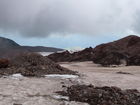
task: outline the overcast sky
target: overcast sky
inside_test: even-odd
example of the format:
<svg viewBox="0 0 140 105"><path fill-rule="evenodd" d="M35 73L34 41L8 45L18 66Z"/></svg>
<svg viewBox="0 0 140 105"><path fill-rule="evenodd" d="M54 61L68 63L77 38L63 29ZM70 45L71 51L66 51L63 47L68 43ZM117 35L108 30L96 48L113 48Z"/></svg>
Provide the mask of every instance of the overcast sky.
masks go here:
<svg viewBox="0 0 140 105"><path fill-rule="evenodd" d="M130 34L135 34L140 35L140 1L138 0L0 0L0 35L13 39L21 44L28 45L26 44L37 45L41 45L58 47L62 48L79 46L80 47L84 47L93 46L100 43L110 41L126 36Z"/></svg>

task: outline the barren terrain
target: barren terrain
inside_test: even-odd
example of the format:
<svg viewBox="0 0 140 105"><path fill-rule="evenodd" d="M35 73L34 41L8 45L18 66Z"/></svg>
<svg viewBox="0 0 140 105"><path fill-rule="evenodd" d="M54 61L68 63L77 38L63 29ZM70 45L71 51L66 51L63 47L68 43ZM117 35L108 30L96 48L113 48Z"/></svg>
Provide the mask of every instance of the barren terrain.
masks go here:
<svg viewBox="0 0 140 105"><path fill-rule="evenodd" d="M66 67L72 70L78 71L80 73L80 77L76 78L66 78L49 76L45 78L37 78L17 77L8 77L0 78L0 105L88 105L84 103L74 102L70 102L66 101L68 97L60 97L54 92L59 91L65 89L65 86L69 86L73 84L92 84L96 86L117 86L123 89L138 89L140 92L140 67L138 66L118 67L101 67L98 65L94 64L91 62L70 62L72 63L66 62L62 62L64 63L59 63L61 66ZM120 73L116 73L121 71L125 73L124 74Z"/></svg>

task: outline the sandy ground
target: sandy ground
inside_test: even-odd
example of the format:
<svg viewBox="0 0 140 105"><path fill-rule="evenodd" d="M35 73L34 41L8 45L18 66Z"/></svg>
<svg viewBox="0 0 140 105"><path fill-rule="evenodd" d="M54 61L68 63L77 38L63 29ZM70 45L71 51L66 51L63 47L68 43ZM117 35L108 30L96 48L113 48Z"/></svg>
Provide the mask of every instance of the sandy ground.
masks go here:
<svg viewBox="0 0 140 105"><path fill-rule="evenodd" d="M82 77L81 81L88 84L92 84L96 86L117 86L123 89L138 89L140 92L140 66L133 66L117 67L101 67L98 65L91 62L73 62L71 63L59 63L63 66L68 68L79 72L82 76ZM131 74L119 74L116 72L120 72L120 71L129 73Z"/></svg>
<svg viewBox="0 0 140 105"><path fill-rule="evenodd" d="M126 89L130 88L137 89L140 91L140 66L122 67L110 68L112 67L99 67L98 65L94 64L91 62L73 62L69 63L65 62L66 63L59 63L63 66L73 70L77 71L82 75L78 78L66 79L57 77L57 78L52 77L42 78L28 78L24 77L16 78L12 78L8 77L4 78L0 78L0 105L88 105L84 103L72 102L70 102L63 100L58 99L58 96L56 97L57 94L54 92L63 90L62 86L69 86L73 84L92 84L96 86L117 86L123 88L121 89ZM117 74L118 71L121 71L130 73L132 74Z"/></svg>

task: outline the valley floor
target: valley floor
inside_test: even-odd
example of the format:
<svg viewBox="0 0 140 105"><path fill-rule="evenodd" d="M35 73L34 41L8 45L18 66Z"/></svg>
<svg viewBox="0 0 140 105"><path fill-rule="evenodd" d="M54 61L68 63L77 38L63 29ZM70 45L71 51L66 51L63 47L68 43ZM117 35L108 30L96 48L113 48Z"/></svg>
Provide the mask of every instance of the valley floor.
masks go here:
<svg viewBox="0 0 140 105"><path fill-rule="evenodd" d="M81 77L77 78L66 79L58 77L34 78L28 78L24 77L14 78L8 77L4 78L0 78L0 105L88 105L84 103L72 102L70 102L63 100L58 99L61 98L54 92L59 91L65 89L65 86L69 86L73 84L92 84L96 86L115 86L119 87L123 89L138 89L140 92L140 66L117 67L101 67L98 65L94 64L91 62L70 62L72 63L66 62L62 62L64 63L58 63L62 66L79 72ZM116 73L121 71L125 73L124 74L118 73Z"/></svg>

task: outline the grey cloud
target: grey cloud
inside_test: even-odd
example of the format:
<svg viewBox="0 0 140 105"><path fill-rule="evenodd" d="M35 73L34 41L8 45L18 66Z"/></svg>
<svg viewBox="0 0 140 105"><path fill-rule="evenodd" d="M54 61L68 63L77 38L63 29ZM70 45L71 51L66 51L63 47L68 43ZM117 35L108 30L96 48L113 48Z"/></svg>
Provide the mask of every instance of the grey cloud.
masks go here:
<svg viewBox="0 0 140 105"><path fill-rule="evenodd" d="M53 34L60 34L67 33L71 34L74 33L90 35L96 35L114 33L116 32L121 33L125 33L129 30L135 31L136 22L134 21L136 13L140 8L138 4L140 3L138 0L115 0L117 1L111 0L0 0L0 30L4 33L17 34L30 37L38 37L47 36Z"/></svg>

